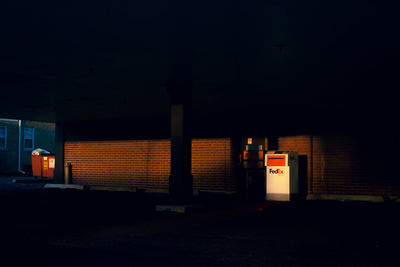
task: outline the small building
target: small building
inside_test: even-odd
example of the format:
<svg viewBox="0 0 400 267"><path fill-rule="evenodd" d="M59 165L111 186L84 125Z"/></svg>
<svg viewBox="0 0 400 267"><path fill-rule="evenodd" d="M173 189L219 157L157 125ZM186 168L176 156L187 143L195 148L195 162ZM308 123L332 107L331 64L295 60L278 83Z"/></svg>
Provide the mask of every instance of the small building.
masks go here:
<svg viewBox="0 0 400 267"><path fill-rule="evenodd" d="M201 5L194 5L189 1L157 1L149 5L120 5L117 0L100 7L104 12L92 12L92 7L61 9L53 14L64 19L53 18L51 28L47 19L34 21L40 38L31 38L33 32L29 18L22 17L17 36L12 29L3 35L0 47L10 55L0 60L0 88L8 88L0 98L0 116L55 123L55 183L64 183L65 164L73 184L88 186L129 188L168 192L173 199L186 200L196 191L244 192L244 176L239 157L249 137L265 151L296 151L299 157L299 180L306 195L357 195L400 196L400 177L397 167L400 139L397 128L398 101L395 88L400 88L398 69L400 39L397 30L400 26L395 7L390 5L353 3L349 9L349 1L333 1L326 9L307 1L255 1L251 5L241 1L203 1ZM23 143L51 151L53 147L39 143L39 129L23 137L19 153L28 156ZM4 151L11 150L11 143L18 147L18 127L6 131L2 126L1 140ZM13 156L0 152L0 163L17 170L17 154ZM31 13L45 19L49 14L47 6L38 4L31 7ZM11 13L4 21L13 21L15 16ZM24 45L33 49L23 49Z"/></svg>
<svg viewBox="0 0 400 267"><path fill-rule="evenodd" d="M55 124L53 123L30 121L24 121L8 119L0 119L0 175L13 175L26 173L28 174L32 172L31 154L32 150L39 147L50 151L54 151L54 144Z"/></svg>

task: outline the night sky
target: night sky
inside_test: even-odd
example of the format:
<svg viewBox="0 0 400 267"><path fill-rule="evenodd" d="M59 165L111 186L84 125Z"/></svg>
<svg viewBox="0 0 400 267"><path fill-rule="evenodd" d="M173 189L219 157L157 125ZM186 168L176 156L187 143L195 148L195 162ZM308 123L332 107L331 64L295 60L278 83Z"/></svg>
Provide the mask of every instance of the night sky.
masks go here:
<svg viewBox="0 0 400 267"><path fill-rule="evenodd" d="M182 51L185 65L182 69L190 69L193 81L193 109L200 112L241 110L253 106L278 108L286 105L302 111L341 111L362 112L391 110L398 104L393 92L398 88L399 31L400 21L396 1L294 1L201 1L182 4L181 1L23 1L3 1L0 8L0 86L3 93L0 103L4 108L0 116L15 114L15 106L24 106L23 115L33 108L37 113L36 117L48 120L58 119L44 114L52 110L62 111L62 119L105 117L119 116L123 114L163 114L169 111L168 95L164 85L173 72L177 51Z"/></svg>

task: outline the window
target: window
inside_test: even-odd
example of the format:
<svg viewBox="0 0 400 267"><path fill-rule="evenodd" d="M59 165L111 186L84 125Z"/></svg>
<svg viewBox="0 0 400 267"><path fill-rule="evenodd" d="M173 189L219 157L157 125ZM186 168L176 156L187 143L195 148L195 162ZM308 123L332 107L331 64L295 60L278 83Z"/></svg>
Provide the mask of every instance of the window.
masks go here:
<svg viewBox="0 0 400 267"><path fill-rule="evenodd" d="M0 126L0 150L6 150L7 132L7 127L3 126Z"/></svg>
<svg viewBox="0 0 400 267"><path fill-rule="evenodd" d="M34 128L24 128L24 151L32 151L34 146Z"/></svg>

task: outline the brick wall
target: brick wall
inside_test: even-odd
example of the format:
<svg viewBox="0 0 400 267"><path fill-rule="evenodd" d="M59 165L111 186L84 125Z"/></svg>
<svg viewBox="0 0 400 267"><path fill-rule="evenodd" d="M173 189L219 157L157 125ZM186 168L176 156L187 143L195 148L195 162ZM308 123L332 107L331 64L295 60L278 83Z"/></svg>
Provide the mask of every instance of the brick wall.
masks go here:
<svg viewBox="0 0 400 267"><path fill-rule="evenodd" d="M374 139L355 134L350 135L322 136L307 136L309 135L279 137L278 142L279 150L287 150L298 151L299 155L303 155L307 157L307 171L308 177L307 181L309 194L336 194L369 195L400 195L400 180L396 174L395 165L392 159L396 158L395 150L390 148L390 146L385 146L374 149L373 144Z"/></svg>
<svg viewBox="0 0 400 267"><path fill-rule="evenodd" d="M193 139L192 144L192 173L194 177L194 188L205 190L216 190L237 191L237 186L236 177L234 171L231 141L229 138L220 138L216 139Z"/></svg>
<svg viewBox="0 0 400 267"><path fill-rule="evenodd" d="M65 141L65 162L72 163L72 172L73 182L77 184L92 185L119 186L134 187L154 189L167 189L170 170L170 140L133 140L111 141ZM192 144L192 173L194 177L194 188L206 190L236 190L236 182L233 170L230 139L219 138L221 139L193 139Z"/></svg>
<svg viewBox="0 0 400 267"><path fill-rule="evenodd" d="M170 170L170 140L124 140L122 141L95 141L73 142L66 142L64 150L64 161L72 164L72 171L73 183L79 184L90 185L127 186L145 188L154 188L152 187L164 188L168 188L168 178Z"/></svg>
<svg viewBox="0 0 400 267"><path fill-rule="evenodd" d="M358 134L350 135L314 136L307 135L289 136L282 136L278 138L278 150L292 150L297 152L306 159L307 189L307 194L347 194L370 195L400 195L400 183L395 168L396 150L390 150L391 144L387 144L388 149L380 148L378 155L382 154L386 157L371 157L372 153L376 153L371 147L371 137L360 138ZM142 188L167 189L170 170L170 140L135 140L113 141L69 141L65 143L65 162L71 162L73 166L73 181L78 184L137 187ZM194 177L194 188L204 190L216 190L237 191L237 174L234 169L233 156L233 149L229 138L207 138L205 139L192 139L192 173Z"/></svg>

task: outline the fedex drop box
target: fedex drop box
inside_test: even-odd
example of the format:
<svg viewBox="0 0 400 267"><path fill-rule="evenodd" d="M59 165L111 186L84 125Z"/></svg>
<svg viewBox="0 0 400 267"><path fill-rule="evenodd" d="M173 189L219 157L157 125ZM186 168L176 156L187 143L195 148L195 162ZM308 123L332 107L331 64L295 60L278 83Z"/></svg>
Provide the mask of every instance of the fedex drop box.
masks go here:
<svg viewBox="0 0 400 267"><path fill-rule="evenodd" d="M298 178L298 153L293 151L267 151L265 156L266 176L266 200L285 201L289 201L294 198L292 197L299 193Z"/></svg>

